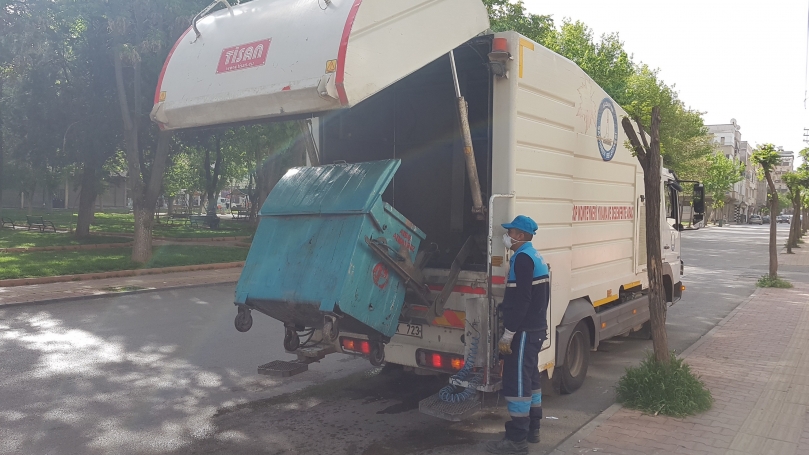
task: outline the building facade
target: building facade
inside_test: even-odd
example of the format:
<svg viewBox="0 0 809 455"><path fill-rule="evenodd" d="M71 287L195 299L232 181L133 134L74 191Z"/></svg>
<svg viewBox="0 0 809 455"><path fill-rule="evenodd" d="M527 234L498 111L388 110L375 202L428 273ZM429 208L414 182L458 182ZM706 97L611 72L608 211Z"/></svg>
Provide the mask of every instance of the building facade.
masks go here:
<svg viewBox="0 0 809 455"><path fill-rule="evenodd" d="M786 151L781 147L777 147L779 156L781 157L780 163L773 169L773 178L776 188L779 193L785 193L789 190L783 180L783 175L794 170L794 152L790 151Z"/></svg>
<svg viewBox="0 0 809 455"><path fill-rule="evenodd" d="M718 153L722 153L729 159L745 164L747 170L749 164L745 160L749 161L751 153L747 153L749 145L745 146L745 156L742 155L741 127L735 119L731 119L730 123L726 124L706 125L710 134L713 135L713 141ZM742 223L746 223L748 216L754 212L755 206L755 194L752 195L752 202L746 195L748 186L746 177L741 181L736 183L728 192L722 214L715 215L717 219L722 218L727 221Z"/></svg>
<svg viewBox="0 0 809 455"><path fill-rule="evenodd" d="M759 214L761 206L758 203L758 192L760 184L758 180L758 171L759 167L753 162L752 157L754 147L748 141L741 141L739 150L740 156L740 160L745 164L743 180L739 184L744 206L746 207L745 217L748 218L753 214Z"/></svg>

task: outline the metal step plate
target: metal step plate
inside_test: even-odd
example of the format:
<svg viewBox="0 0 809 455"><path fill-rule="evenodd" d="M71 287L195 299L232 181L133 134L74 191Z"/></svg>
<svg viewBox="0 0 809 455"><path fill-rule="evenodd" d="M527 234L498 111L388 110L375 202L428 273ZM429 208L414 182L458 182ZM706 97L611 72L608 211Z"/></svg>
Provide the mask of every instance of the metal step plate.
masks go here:
<svg viewBox="0 0 809 455"><path fill-rule="evenodd" d="M478 397L471 398L465 401L452 403L441 400L438 394L434 395L424 399L419 402L419 411L425 414L440 418L446 420L458 422L468 418L481 409L482 405Z"/></svg>
<svg viewBox="0 0 809 455"><path fill-rule="evenodd" d="M285 361L277 360L258 366L258 374L281 377L290 377L307 371L309 366L305 363L301 363L296 361Z"/></svg>

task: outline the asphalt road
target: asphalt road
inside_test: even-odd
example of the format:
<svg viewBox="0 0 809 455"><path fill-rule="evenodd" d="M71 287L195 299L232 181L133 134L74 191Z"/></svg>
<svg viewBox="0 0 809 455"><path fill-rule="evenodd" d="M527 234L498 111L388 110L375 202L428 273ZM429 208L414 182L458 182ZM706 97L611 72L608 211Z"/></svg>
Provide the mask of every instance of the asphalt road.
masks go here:
<svg viewBox="0 0 809 455"><path fill-rule="evenodd" d="M442 378L412 376L374 369L364 360L335 354L294 378L278 379L256 375L256 366L271 360L290 358L282 350L283 327L276 321L257 314L251 331L242 335L233 328L232 286L218 286L73 302L0 309L0 453L60 454L131 453L416 454L482 453L481 440L500 438L505 417L504 404L494 396L486 397L490 406L469 422L449 423L418 413L417 402L446 384ZM756 279L767 271L767 226L731 226L684 232L683 240L687 290L682 300L668 310L669 347L681 352L704 334L753 292ZM543 443L532 447L532 453L545 453L614 402L614 385L626 367L637 364L651 347L651 341L623 338L604 342L592 355L588 378L581 390L571 395L544 397ZM791 280L809 280L806 271L782 266L781 274ZM786 235L786 225L781 225L778 233Z"/></svg>

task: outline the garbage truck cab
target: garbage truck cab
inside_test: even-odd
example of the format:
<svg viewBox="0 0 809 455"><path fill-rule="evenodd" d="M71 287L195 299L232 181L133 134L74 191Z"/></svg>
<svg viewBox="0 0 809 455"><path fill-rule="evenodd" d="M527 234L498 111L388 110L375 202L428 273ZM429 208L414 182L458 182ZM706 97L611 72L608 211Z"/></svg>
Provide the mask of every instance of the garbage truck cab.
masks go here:
<svg viewBox="0 0 809 455"><path fill-rule="evenodd" d="M452 420L459 420L481 407L476 393L500 389L500 371L496 345L502 329L497 310L505 291L509 254L502 240L501 224L523 213L540 226L532 242L551 267L551 300L548 310L549 332L538 363L564 392L574 392L585 380L590 352L607 338L634 332L648 333L645 199L642 168L628 149L620 121L627 113L572 62L515 32L491 33L485 6L477 0L333 0L329 1L255 0L199 15L168 56L156 90L152 119L165 131L262 121L299 121L312 167L291 169L274 188L261 209L258 229L236 290L237 329L249 330L256 311L285 322L285 346L299 360L262 365L260 372L287 375L306 370L306 364L334 351L365 356L374 364L389 363L416 370L449 373L456 387L421 402L422 412ZM679 186L676 175L663 168L661 183L661 233L667 301L676 302L682 295Z"/></svg>

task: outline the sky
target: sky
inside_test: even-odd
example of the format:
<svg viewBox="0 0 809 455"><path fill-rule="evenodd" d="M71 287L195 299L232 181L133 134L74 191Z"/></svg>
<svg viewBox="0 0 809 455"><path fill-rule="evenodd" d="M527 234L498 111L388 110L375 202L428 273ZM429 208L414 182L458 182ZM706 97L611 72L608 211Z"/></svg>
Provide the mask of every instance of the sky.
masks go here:
<svg viewBox="0 0 809 455"><path fill-rule="evenodd" d="M701 0L658 1L623 0L616 2L585 0L523 0L530 13L551 15L558 26L565 18L582 21L592 29L595 37L616 32L636 62L642 62L660 70L660 77L669 85L673 84L686 105L703 112L706 124L730 123L731 118L735 118L741 127L742 139L755 145L770 142L787 150L797 152L808 145L803 142L804 128L809 128L809 110L805 109L807 38L809 0L730 1L726 0Z"/></svg>

